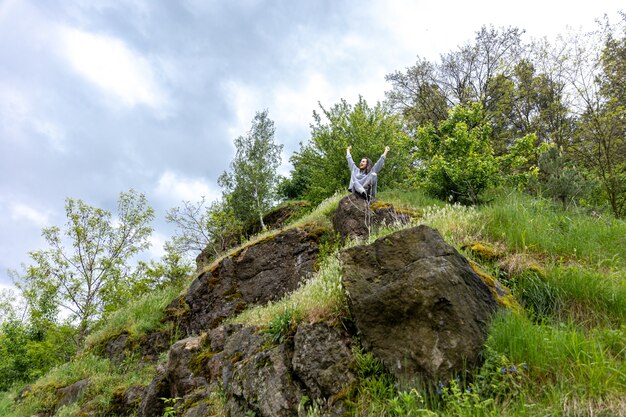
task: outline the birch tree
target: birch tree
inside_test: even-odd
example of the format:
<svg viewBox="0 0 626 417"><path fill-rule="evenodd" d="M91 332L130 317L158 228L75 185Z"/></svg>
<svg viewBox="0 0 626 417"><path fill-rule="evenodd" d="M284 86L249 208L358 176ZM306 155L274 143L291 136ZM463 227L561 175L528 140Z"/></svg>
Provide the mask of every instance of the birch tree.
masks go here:
<svg viewBox="0 0 626 417"><path fill-rule="evenodd" d="M262 216L269 210L276 199L276 191L278 180L277 169L281 161L281 153L283 146L275 144L274 139L275 130L274 123L268 116L268 109L256 113L252 122L252 126L248 133L235 139L236 154L230 166L230 172L225 172L219 177L218 182L224 189L225 201L232 207L236 219L245 224L258 218L263 230L265 227Z"/></svg>

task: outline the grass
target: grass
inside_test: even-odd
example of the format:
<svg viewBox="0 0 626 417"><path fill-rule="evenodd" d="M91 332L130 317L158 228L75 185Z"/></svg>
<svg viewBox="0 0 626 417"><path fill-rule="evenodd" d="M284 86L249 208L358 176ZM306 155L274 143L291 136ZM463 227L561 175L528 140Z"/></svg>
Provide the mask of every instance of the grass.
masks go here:
<svg viewBox="0 0 626 417"><path fill-rule="evenodd" d="M302 321L313 322L341 317L345 314L346 304L345 292L341 283L341 262L336 251L321 262L319 270L307 280L295 291L277 302L271 302L263 306L255 306L244 311L237 316L229 320L229 322L260 326L266 326L270 323L278 321L289 312L289 316L296 322Z"/></svg>
<svg viewBox="0 0 626 417"><path fill-rule="evenodd" d="M489 205L480 209L481 234L492 241L503 241L510 250L538 252L557 258L575 259L601 268L622 267L626 266L626 222L614 219L597 219L573 210L564 211L557 208L551 201L533 198L519 193L507 193L502 195Z"/></svg>
<svg viewBox="0 0 626 417"><path fill-rule="evenodd" d="M72 361L55 368L44 377L32 384L29 391L23 400L18 402L12 407L4 407L7 402L14 402L18 392L3 393L4 397L0 397L0 417L26 417L39 413L52 411L58 403L57 389L85 379L90 381L81 395L82 399L71 405L61 407L55 416L77 417L83 415L86 410L97 415L110 415L110 407L114 392L122 390L134 385L141 385L145 386L152 380L155 370L155 366L142 365L137 361L129 361L121 366L115 366L108 360L89 354L76 356Z"/></svg>
<svg viewBox="0 0 626 417"><path fill-rule="evenodd" d="M126 307L117 311L105 322L101 326L98 330L88 336L85 342L85 350L90 350L112 337L117 335L124 331L128 332L130 337L136 339L146 334L163 326L161 321L165 314L166 307L173 301L180 292L180 288L176 287L168 287L147 294L135 301L130 302Z"/></svg>

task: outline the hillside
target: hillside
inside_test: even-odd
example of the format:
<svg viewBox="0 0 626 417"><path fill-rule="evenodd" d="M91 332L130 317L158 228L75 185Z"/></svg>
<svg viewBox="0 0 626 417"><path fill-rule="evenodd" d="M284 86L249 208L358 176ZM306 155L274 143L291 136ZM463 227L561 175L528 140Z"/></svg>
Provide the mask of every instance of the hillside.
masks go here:
<svg viewBox="0 0 626 417"><path fill-rule="evenodd" d="M549 202L514 193L494 195L490 203L475 208L441 203L416 192L397 191L382 192L373 207L381 226L371 229L360 239L339 239L335 214L341 195L324 201L314 211L280 228L260 234L197 271L183 291L167 288L127 305L87 339L84 351L25 388L20 386L0 395L0 416L95 416L136 415L173 416L274 415L266 410L281 410L279 415L500 416L568 415L626 416L626 222L595 217L571 208L565 211ZM407 239L405 233L421 224L434 228L454 250L444 249L433 258L459 253L468 259L473 272L492 293L495 302L485 301L476 312L466 313L468 326L485 322L484 339L479 328L475 333L481 342L476 359L453 363L454 349L441 347L446 360L435 366L434 359L413 368L404 364L397 370L377 341L385 336L369 336L357 306L355 278L365 274L357 250L387 253L382 245L401 246ZM396 275L393 267L379 259L374 263ZM388 332L392 348L402 336ZM452 302L462 306L476 297ZM414 341L415 345L430 343L424 337ZM396 290L398 300L410 291ZM468 339L455 345L472 345ZM393 296L384 305L394 304Z"/></svg>

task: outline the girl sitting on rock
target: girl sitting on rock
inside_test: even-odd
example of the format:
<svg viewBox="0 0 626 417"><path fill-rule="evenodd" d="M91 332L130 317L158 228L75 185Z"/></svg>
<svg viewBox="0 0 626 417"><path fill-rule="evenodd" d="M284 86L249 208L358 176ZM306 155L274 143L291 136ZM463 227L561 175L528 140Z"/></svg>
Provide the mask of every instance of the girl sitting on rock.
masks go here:
<svg viewBox="0 0 626 417"><path fill-rule="evenodd" d="M351 174L350 184L348 190L354 194L370 202L375 197L377 182L377 176L383 166L387 154L389 150L389 146L386 146L384 152L376 163L377 164L372 165L372 161L367 157L363 157L357 167L352 158L351 153L352 146L347 147L347 159Z"/></svg>

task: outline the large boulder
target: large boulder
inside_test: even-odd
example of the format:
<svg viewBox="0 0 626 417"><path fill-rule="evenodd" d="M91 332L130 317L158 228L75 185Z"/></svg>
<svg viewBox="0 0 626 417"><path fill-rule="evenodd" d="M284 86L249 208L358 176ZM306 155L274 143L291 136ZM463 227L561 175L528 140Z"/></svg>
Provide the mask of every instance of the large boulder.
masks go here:
<svg viewBox="0 0 626 417"><path fill-rule="evenodd" d="M339 234L342 241L344 241L348 238L367 238L374 231L382 226L388 226L396 224L406 224L410 223L416 214L408 211L397 210L391 205L377 201L369 202L352 194L340 199L338 207L334 213L332 219L334 230Z"/></svg>
<svg viewBox="0 0 626 417"><path fill-rule="evenodd" d="M286 294L295 290L306 277L314 272L319 251L318 242L325 230L309 230L298 228L292 228L254 244L247 246L236 253L223 259L201 274L192 283L183 299L176 299L168 310L183 313L174 318L186 334L196 334L216 327L225 319L238 313L250 305L257 305L280 299Z"/></svg>
<svg viewBox="0 0 626 417"><path fill-rule="evenodd" d="M347 292L352 316L365 348L372 351L396 377L405 381L417 378L433 381L438 381L464 369L478 364L482 347L485 340L488 321L497 304L489 289L471 268L467 260L443 240L437 231L424 225L397 232L377 240L373 244L350 248L342 253L343 269L343 282Z"/></svg>

